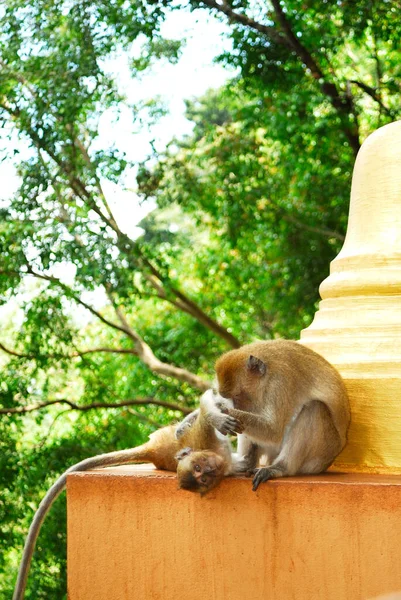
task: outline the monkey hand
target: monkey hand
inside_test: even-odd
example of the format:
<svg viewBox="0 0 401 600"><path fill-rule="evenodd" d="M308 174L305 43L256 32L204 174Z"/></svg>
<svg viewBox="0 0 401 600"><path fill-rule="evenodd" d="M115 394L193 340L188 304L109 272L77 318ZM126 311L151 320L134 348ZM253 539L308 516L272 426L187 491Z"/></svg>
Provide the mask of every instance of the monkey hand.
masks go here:
<svg viewBox="0 0 401 600"><path fill-rule="evenodd" d="M213 425L218 431L224 435L231 434L242 433L243 428L238 420L234 417L229 414L226 414L221 412L217 412L213 414L212 421Z"/></svg>
<svg viewBox="0 0 401 600"><path fill-rule="evenodd" d="M217 409L221 412L225 414L229 414L229 410L233 408L234 406L232 400L228 399L225 398L219 395L218 395L215 400L215 405Z"/></svg>

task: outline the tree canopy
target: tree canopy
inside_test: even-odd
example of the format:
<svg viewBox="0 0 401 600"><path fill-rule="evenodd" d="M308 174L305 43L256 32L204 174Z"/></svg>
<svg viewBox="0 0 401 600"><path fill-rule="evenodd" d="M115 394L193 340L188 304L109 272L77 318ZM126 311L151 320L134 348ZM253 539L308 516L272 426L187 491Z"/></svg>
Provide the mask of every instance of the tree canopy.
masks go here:
<svg viewBox="0 0 401 600"><path fill-rule="evenodd" d="M21 548L33 510L50 482L72 463L92 454L137 445L155 428L189 412L213 378L213 363L220 353L258 338L296 337L309 324L316 307L319 286L344 239L353 162L362 141L372 130L399 117L401 72L399 4L391 0L324 2L312 0L270 0L267 4L240 0L139 1L43 0L6 0L0 10L0 121L3 139L19 137L15 152L21 184L15 196L0 205L0 301L5 305L13 301L20 307L0 329L1 497L1 595L10 596ZM135 82L158 60L176 62L185 50L185 41L162 37L163 22L172 11L205 11L227 23L232 47L216 59L223 65L236 68L236 75L223 87L187 101L187 117L193 124L192 134L171 140L164 152L153 152L138 165L119 146L99 147L99 119L108 108L118 113L128 106L138 123L144 113L120 92L118 73L110 72L109 61L117 56L127 56ZM65 507L60 499L41 536L27 598L65 598ZM124 177L129 169L137 169L136 191L143 200L152 199L158 207L141 221L142 234L130 237L115 216L104 188L109 181L127 187ZM158 118L158 104L153 98L144 118ZM141 53L133 58L133 43L140 43Z"/></svg>

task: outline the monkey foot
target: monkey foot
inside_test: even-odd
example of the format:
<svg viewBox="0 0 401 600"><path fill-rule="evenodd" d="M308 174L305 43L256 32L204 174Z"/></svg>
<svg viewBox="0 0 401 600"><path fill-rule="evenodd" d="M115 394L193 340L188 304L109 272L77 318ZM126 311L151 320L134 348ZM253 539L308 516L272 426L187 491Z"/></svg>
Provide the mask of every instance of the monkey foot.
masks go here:
<svg viewBox="0 0 401 600"><path fill-rule="evenodd" d="M257 468L250 473L254 475L253 481L253 485L252 490L255 492L260 484L278 476L279 472L277 469L269 467Z"/></svg>

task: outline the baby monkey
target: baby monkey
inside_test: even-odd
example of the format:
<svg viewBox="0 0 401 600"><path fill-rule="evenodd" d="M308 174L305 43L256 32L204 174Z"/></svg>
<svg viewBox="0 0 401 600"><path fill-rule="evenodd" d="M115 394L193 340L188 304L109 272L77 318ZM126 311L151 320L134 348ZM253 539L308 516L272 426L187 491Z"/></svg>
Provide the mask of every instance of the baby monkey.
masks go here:
<svg viewBox="0 0 401 600"><path fill-rule="evenodd" d="M68 468L51 487L42 500L34 517L28 532L13 596L13 600L23 600L32 557L41 526L53 503L65 488L67 477L70 473L81 472L97 468L126 464L150 462L158 469L176 471L180 488L198 492L202 495L218 485L222 478L234 471L230 444L225 436L217 432L206 415L206 406L205 399L208 395L207 391L201 398L200 408L188 415L182 423L165 427L151 434L147 443L135 448L102 454L84 460ZM220 430L226 431L223 425Z"/></svg>
<svg viewBox="0 0 401 600"><path fill-rule="evenodd" d="M216 363L219 396L205 395L210 422L218 431L243 433L238 438L238 454L244 454L243 462L247 463L254 475L253 490L257 489L260 484L272 478L302 474L316 474L325 471L346 444L346 434L350 419L349 403L344 383L336 369L317 353L294 341L277 340L254 343L228 352L219 358ZM268 455L268 467L256 468L260 455Z"/></svg>

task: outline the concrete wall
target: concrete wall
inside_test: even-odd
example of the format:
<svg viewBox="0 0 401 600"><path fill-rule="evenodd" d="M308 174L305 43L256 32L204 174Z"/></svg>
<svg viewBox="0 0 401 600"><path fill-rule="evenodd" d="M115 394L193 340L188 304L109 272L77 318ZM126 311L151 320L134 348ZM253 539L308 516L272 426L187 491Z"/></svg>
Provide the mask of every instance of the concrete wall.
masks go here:
<svg viewBox="0 0 401 600"><path fill-rule="evenodd" d="M226 479L218 489L203 498L177 489L175 474L138 467L121 467L68 476L68 580L69 600L314 600L359 600L401 590L401 478L396 476L358 475L329 473L321 476L277 480L262 485L256 493L251 491L251 481L247 479Z"/></svg>

